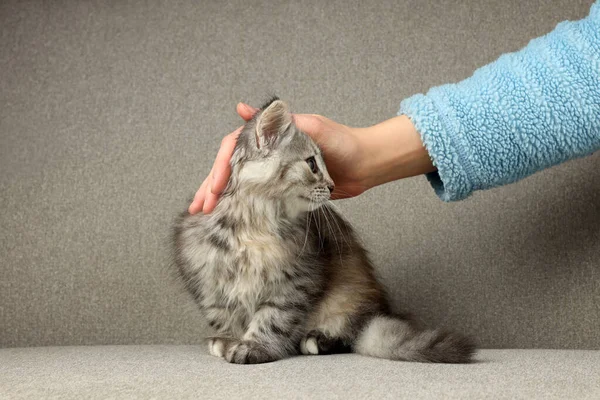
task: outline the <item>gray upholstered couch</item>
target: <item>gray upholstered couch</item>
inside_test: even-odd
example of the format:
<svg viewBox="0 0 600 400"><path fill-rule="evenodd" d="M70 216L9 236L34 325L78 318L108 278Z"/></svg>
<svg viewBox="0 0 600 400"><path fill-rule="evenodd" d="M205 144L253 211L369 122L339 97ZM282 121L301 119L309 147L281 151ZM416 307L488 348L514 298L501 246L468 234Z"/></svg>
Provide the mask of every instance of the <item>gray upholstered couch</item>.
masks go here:
<svg viewBox="0 0 600 400"><path fill-rule="evenodd" d="M550 30L562 20L585 17L592 0L516 1L268 1L111 1L4 1L0 8L0 398L369 398L600 398L600 154L543 172L515 185L478 194L459 204L444 204L436 198L423 177L386 185L339 205L362 234L396 305L414 311L425 323L455 328L476 337L483 349L472 365L430 365L393 362L356 356L300 357L260 366L236 366L208 356L199 344L207 329L192 303L167 274L169 224L209 169L221 137L240 123L233 111L236 101L260 102L273 92L290 101L294 111L320 113L350 125L368 125L394 115L401 99L435 85L466 78L474 69Z"/></svg>

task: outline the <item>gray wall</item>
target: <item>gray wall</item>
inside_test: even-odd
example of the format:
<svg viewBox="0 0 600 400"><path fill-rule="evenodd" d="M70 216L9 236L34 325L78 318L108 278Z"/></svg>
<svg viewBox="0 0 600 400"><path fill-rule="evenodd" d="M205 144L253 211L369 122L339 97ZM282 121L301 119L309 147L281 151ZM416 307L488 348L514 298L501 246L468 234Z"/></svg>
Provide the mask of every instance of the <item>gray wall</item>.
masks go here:
<svg viewBox="0 0 600 400"><path fill-rule="evenodd" d="M461 80L502 53L517 50L534 37L550 31L560 20L584 18L593 1L350 1L257 2L245 1L162 2L12 1L0 2L0 346L150 343L198 343L205 328L198 312L167 275L169 224L209 170L221 138L240 124L233 107L241 99L256 105L274 93L290 101L294 111L322 114L349 125L365 126L395 115L401 99L439 84ZM461 203L445 204L437 199L422 176L391 184L338 204L364 237L397 306L415 311L426 323L458 328L477 337L484 347L600 348L600 153L535 175L517 184L479 194Z"/></svg>

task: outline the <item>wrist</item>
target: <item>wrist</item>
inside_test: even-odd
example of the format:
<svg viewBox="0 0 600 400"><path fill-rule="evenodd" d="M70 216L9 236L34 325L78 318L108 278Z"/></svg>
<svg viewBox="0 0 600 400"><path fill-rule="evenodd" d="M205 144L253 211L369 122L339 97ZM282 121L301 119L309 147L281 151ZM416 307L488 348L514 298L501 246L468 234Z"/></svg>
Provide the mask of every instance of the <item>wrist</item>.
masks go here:
<svg viewBox="0 0 600 400"><path fill-rule="evenodd" d="M407 116L401 115L382 122L367 128L360 129L359 136L362 151L364 182L369 188L400 179L432 172L436 170L417 130Z"/></svg>

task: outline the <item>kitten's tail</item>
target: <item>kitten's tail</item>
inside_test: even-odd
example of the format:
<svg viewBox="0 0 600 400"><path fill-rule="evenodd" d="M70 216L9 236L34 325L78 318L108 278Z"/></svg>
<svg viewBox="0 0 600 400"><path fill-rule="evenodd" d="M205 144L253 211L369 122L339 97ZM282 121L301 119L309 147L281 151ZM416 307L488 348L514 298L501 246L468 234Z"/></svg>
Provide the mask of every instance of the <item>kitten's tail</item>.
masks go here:
<svg viewBox="0 0 600 400"><path fill-rule="evenodd" d="M470 362L475 351L475 345L469 338L453 333L435 330L422 330L417 328L409 321L389 316L376 316L368 322L358 336L353 348L356 353L376 357L394 360L445 363L465 363Z"/></svg>

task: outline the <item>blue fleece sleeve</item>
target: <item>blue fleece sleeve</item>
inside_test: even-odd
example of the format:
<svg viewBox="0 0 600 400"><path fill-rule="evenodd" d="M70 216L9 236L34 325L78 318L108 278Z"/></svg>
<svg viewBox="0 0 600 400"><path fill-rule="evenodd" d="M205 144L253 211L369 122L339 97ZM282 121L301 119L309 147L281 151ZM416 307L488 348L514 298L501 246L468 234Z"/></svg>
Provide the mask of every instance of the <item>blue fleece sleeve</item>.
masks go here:
<svg viewBox="0 0 600 400"><path fill-rule="evenodd" d="M419 94L402 101L399 113L407 115L416 126L437 170L427 176L439 197L446 201L460 200L471 194L474 190L485 189L514 182L538 171L573 158L589 155L600 148L600 0L593 5L588 18L575 22L563 21L551 33L533 40L521 51L503 55L496 61L479 69L469 78L459 83L432 88L426 95Z"/></svg>

